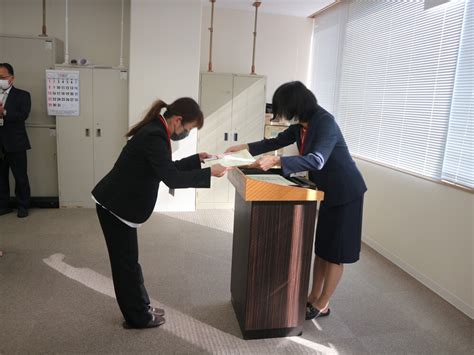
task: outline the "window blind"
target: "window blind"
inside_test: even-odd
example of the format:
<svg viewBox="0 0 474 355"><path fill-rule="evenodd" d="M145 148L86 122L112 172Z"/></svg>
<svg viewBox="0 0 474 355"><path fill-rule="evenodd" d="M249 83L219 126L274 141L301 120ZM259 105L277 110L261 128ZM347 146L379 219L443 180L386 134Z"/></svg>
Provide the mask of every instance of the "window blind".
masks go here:
<svg viewBox="0 0 474 355"><path fill-rule="evenodd" d="M316 96L319 104L331 113L337 115L336 95L338 90L339 74L339 69L341 61L341 51L344 38L344 27L346 22L347 8L347 4L343 2L324 11L315 18L313 34L313 43L311 83L310 88Z"/></svg>
<svg viewBox="0 0 474 355"><path fill-rule="evenodd" d="M466 3L466 8L464 16L456 75L449 123L447 141L442 172L442 179L471 188L474 188L474 113L473 108L474 94L473 90L474 84L474 1L471 0Z"/></svg>
<svg viewBox="0 0 474 355"><path fill-rule="evenodd" d="M440 180L446 141L452 94L455 80L457 58L464 11L464 1L453 1L425 11L423 1L409 2L367 0L350 2L349 6L342 60L337 120L344 134L352 154L371 159L396 167Z"/></svg>

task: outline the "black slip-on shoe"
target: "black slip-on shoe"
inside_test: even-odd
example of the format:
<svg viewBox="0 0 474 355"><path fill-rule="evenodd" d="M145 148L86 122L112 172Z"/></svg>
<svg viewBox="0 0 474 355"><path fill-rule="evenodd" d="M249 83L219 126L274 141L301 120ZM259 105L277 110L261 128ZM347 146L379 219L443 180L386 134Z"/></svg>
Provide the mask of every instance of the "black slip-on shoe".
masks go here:
<svg viewBox="0 0 474 355"><path fill-rule="evenodd" d="M150 312L162 317L165 315L165 310L160 308L157 308L149 306L149 312Z"/></svg>
<svg viewBox="0 0 474 355"><path fill-rule="evenodd" d="M328 316L330 313L330 309L328 308L326 312L322 312L315 307L310 303L307 303L306 308L306 312L305 319L308 320L314 319L316 318Z"/></svg>
<svg viewBox="0 0 474 355"><path fill-rule="evenodd" d="M164 318L153 313L149 313L152 315L152 318L146 325L142 326L137 326L131 325L125 321L122 323L123 328L128 329L142 329L159 327L165 323L165 319Z"/></svg>

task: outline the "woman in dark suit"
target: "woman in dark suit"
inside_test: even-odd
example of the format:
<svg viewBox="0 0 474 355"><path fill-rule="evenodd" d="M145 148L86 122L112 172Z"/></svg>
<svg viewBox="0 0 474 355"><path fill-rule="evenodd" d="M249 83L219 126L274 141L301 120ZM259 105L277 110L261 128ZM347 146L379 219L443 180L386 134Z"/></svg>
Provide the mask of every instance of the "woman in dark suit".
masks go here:
<svg viewBox="0 0 474 355"><path fill-rule="evenodd" d="M341 132L333 116L317 104L315 95L298 81L284 84L277 89L273 97L272 104L274 116L298 121L273 139L266 139L257 142L231 147L227 151L236 151L247 148L252 155L257 155L284 147L296 142L301 155L284 157L272 156L264 156L256 161L252 166L266 171L276 165L280 165L285 176L302 171L308 171L310 180L314 182L320 190L324 191L325 197L320 207L315 242L315 257L312 288L308 298L306 313L306 320L329 315L329 301L341 278L343 271L343 264L357 262L360 253L363 201L364 194L367 189L365 183L350 154Z"/></svg>
<svg viewBox="0 0 474 355"><path fill-rule="evenodd" d="M127 328L147 328L156 327L164 323L164 310L150 307L150 301L145 288L141 269L138 258L137 228L149 218L155 206L160 181L172 189L179 188L209 188L211 176L221 177L225 174L226 168L220 165L215 165L210 168L201 169L201 161L211 155L204 153L196 154L178 161L172 161L171 140L180 140L185 138L194 127L200 129L203 125L203 115L197 103L192 98L181 98L168 105L160 100L155 102L142 121L133 127L126 135L129 139L112 169L95 187L92 192L93 198L97 203L96 208L98 216L105 238L110 259L114 285L117 301L125 319L123 326ZM162 109L167 109L162 116Z"/></svg>

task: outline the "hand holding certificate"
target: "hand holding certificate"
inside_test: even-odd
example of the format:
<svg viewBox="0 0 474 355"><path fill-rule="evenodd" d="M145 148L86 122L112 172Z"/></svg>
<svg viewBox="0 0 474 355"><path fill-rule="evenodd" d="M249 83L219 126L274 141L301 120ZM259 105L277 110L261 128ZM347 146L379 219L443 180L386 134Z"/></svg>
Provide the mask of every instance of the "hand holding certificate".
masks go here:
<svg viewBox="0 0 474 355"><path fill-rule="evenodd" d="M249 152L245 149L237 152L227 152L229 153L218 154L204 160L204 164L211 166L216 164L220 164L226 167L232 167L245 166L250 165L256 161Z"/></svg>

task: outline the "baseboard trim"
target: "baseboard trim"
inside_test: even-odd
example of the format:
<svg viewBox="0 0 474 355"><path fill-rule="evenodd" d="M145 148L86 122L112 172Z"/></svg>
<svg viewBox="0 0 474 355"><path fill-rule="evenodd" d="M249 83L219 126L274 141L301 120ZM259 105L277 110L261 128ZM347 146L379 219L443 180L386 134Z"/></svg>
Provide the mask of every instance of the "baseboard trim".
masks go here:
<svg viewBox="0 0 474 355"><path fill-rule="evenodd" d="M59 208L59 198L56 196L46 196L38 197L32 196L30 199L30 207L35 208ZM17 205L16 198L12 197L10 197L9 206L11 208L17 208Z"/></svg>
<svg viewBox="0 0 474 355"><path fill-rule="evenodd" d="M448 302L472 319L474 319L474 308L446 289L428 277L421 273L411 266L389 251L373 239L364 235L363 238L363 242L387 259L399 267Z"/></svg>

